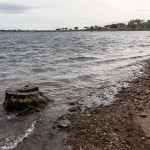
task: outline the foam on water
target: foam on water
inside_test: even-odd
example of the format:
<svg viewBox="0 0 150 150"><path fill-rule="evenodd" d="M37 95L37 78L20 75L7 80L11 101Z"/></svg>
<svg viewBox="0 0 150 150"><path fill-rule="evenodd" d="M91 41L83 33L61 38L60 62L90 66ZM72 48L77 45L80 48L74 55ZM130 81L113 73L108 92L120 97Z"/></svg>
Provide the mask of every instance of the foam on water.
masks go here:
<svg viewBox="0 0 150 150"><path fill-rule="evenodd" d="M2 146L4 142L4 146L1 147L1 150L7 150L14 149L18 144L19 143L21 142L31 134L34 130L36 123L36 121L32 123L29 129L27 129L23 135L21 135L18 137L14 139L14 136L9 137L5 139L3 143L1 143Z"/></svg>

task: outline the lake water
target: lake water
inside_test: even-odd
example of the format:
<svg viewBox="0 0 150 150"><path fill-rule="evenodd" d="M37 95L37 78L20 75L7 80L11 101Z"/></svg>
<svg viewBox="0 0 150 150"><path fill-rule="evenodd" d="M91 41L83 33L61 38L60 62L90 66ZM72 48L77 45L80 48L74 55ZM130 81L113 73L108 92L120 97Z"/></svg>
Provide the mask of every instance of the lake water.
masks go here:
<svg viewBox="0 0 150 150"><path fill-rule="evenodd" d="M57 128L54 128L55 121L62 115L67 114L70 107L69 102L76 102L82 105L82 112L84 112L87 107L93 108L103 104L108 104L112 102L114 95L120 86L125 85L128 80L132 77L134 73L140 74L139 70L141 67L140 61L147 59L150 55L150 32L0 32L0 147L2 150L14 148L24 150L31 149L42 150L69 149L64 143L64 136L67 135L63 132L59 132ZM7 113L3 108L3 104L5 97L5 89L11 87L19 85L26 85L31 84L39 86L40 90L46 94L50 98L54 100L47 109L37 115L18 117L13 114Z"/></svg>

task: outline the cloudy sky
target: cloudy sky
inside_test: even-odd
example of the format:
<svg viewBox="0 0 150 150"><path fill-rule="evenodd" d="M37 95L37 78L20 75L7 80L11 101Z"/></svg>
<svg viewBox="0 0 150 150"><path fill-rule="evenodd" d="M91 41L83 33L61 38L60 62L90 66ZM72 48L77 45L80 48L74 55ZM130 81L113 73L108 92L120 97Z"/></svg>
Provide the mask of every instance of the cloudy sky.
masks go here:
<svg viewBox="0 0 150 150"><path fill-rule="evenodd" d="M150 19L150 0L0 0L0 29L54 29L64 27L72 28L75 26L82 28L85 26L97 25L101 25L101 26L112 23L124 22L125 23L131 19L146 19L144 20Z"/></svg>

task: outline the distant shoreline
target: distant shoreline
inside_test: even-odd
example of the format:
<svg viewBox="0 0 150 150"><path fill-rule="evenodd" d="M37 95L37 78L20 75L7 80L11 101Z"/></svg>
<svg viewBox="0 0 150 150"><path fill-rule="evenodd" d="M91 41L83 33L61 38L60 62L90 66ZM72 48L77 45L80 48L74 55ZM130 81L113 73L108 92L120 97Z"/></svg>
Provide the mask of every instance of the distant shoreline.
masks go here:
<svg viewBox="0 0 150 150"><path fill-rule="evenodd" d="M9 30L4 29L0 29L0 32L74 32L91 31L150 31L150 20L144 21L146 20L137 19L133 19L135 20L130 20L127 24L123 23L116 23L110 24L103 26L97 26L99 25L91 26L85 26L85 27L80 29L80 28L76 26L77 27L71 28L58 28L54 30L30 30L14 29L7 29Z"/></svg>
<svg viewBox="0 0 150 150"><path fill-rule="evenodd" d="M110 31L108 32L119 31L150 31L150 30L59 30L61 31L53 30L28 30L16 31L7 30L3 31L0 31L1 32L106 32Z"/></svg>

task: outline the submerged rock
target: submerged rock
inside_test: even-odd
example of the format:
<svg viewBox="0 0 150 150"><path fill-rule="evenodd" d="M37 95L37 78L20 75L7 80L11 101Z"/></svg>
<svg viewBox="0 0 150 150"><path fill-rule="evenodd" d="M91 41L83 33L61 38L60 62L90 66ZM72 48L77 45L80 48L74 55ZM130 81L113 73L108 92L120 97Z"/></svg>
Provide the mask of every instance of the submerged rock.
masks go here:
<svg viewBox="0 0 150 150"><path fill-rule="evenodd" d="M26 85L28 86L21 86L13 88L10 88L5 91L5 98L4 107L7 111L23 113L23 114L25 113L39 111L45 107L50 100L50 99L43 94L39 89L37 86L32 86Z"/></svg>

